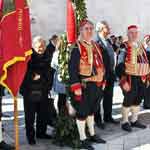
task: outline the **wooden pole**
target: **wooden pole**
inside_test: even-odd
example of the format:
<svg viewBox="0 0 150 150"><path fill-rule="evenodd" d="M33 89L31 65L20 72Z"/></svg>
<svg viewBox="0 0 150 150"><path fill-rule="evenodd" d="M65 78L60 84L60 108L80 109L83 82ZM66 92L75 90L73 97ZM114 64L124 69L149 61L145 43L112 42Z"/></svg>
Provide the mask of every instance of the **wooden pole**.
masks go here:
<svg viewBox="0 0 150 150"><path fill-rule="evenodd" d="M18 114L18 106L17 97L14 97L14 122L15 136L15 150L19 150L19 127Z"/></svg>

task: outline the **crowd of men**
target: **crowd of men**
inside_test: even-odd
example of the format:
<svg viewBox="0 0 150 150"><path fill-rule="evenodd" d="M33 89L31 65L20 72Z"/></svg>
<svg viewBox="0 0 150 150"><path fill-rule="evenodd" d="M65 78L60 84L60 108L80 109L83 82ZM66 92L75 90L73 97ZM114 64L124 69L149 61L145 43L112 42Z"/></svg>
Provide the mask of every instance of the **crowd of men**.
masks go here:
<svg viewBox="0 0 150 150"><path fill-rule="evenodd" d="M75 102L74 106L76 110L76 121L81 142L81 147L91 150L95 149L91 145L92 142L99 143L105 143L105 141L96 135L94 129L94 117L96 125L104 128L104 123L111 123L115 124L119 123L112 118L112 103L114 83L117 77L119 78L120 86L122 90L124 97L122 108L122 117L121 128L127 132L131 132L133 127L144 129L147 127L138 120L138 114L140 110L140 104L144 96L148 98L145 92L149 86L149 74L150 70L149 65L149 58L146 52L146 48L140 40L139 33L139 28L135 25L131 25L127 28L127 32L128 40L123 42L122 36L117 38L113 35L109 40L110 29L109 24L105 21L100 22L96 24L97 39L94 41L92 40L94 28L94 26L92 22L88 20L83 20L80 25L80 34L79 39L77 43L77 47L73 49L69 65L69 72L70 76L71 88ZM100 103L103 98L103 104L104 114L105 115L101 116L100 111ZM85 130L87 124L89 129L90 137L87 138ZM131 120L129 120L129 112L132 112ZM147 104L146 106L148 109L149 107Z"/></svg>
<svg viewBox="0 0 150 150"><path fill-rule="evenodd" d="M91 150L95 150L91 143L106 143L106 141L100 138L95 132L94 126L95 124L100 128L105 129L106 123L119 124L119 122L112 117L113 93L114 83L118 81L124 96L122 107L122 115L121 128L127 132L131 132L133 127L145 129L146 125L139 121L138 116L141 102L144 98L143 108L150 109L150 101L149 97L150 85L150 36L146 35L141 42L139 27L135 25L131 25L127 27L127 40L120 36L111 35L109 24L105 21L98 22L96 25L96 39L93 39L94 33L94 24L86 18L80 23L79 34L76 44L71 53L68 65L70 89L71 104L75 111L75 117L80 139L80 148ZM33 53L31 59L28 64L27 72L21 87L20 92L23 95L24 103L26 134L29 145L36 145L36 139L51 139L52 137L46 133L48 123L49 125L54 126L52 117L56 117L56 114L49 114L49 109L50 91L53 89L58 95L58 115L62 108L66 107L66 88L65 84L61 82L59 74L59 64L58 62L60 42L59 36L55 35L50 39L50 41L47 47L45 41L41 36L35 37L33 41ZM89 136L86 135L86 125L88 128ZM129 120L129 112L131 112L131 120ZM8 145L3 143L5 150ZM103 106L104 113L102 115L101 110ZM34 125L36 119L36 130Z"/></svg>

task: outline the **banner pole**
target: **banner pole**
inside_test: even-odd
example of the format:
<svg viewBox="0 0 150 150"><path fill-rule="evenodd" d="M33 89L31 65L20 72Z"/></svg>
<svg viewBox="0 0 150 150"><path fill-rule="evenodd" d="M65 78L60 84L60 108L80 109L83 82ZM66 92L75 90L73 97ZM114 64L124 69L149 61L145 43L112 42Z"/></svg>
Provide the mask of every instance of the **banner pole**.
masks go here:
<svg viewBox="0 0 150 150"><path fill-rule="evenodd" d="M14 122L15 136L15 150L19 150L19 126L18 113L18 104L17 97L14 97Z"/></svg>

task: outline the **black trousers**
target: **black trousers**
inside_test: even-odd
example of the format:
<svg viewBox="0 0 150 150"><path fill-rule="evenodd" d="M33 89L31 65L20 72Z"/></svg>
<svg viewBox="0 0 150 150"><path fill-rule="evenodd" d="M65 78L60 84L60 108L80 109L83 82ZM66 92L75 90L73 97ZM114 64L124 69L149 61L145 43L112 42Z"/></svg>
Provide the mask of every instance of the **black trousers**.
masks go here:
<svg viewBox="0 0 150 150"><path fill-rule="evenodd" d="M104 121L106 120L110 120L108 119L112 118L112 111L113 97L114 82L113 78L112 80L111 78L108 82L107 80L107 84L104 90L103 101L104 116Z"/></svg>
<svg viewBox="0 0 150 150"><path fill-rule="evenodd" d="M100 89L99 99L98 110L95 115L95 122L98 123L102 123L102 118L100 112L101 112L100 107L100 103L103 98L103 103L104 115L103 117L104 121L110 120L112 117L112 111L113 97L114 81L114 75L113 75L107 80L107 84L104 90Z"/></svg>
<svg viewBox="0 0 150 150"><path fill-rule="evenodd" d="M101 112L100 114L101 110L100 104L103 97L103 90L100 86L99 88L99 94L98 105L97 112L96 110L94 117L95 115L95 122L98 123L98 122L101 123L102 123L102 121Z"/></svg>
<svg viewBox="0 0 150 150"><path fill-rule="evenodd" d="M26 135L28 140L33 140L31 139L35 138L35 132L37 136L42 135L44 135L45 134L47 129L48 113L48 99L43 99L39 102L34 102L28 97L24 97L24 105L25 119ZM34 125L36 119L36 132L34 126Z"/></svg>
<svg viewBox="0 0 150 150"><path fill-rule="evenodd" d="M4 89L0 84L0 121L2 117L2 98L4 95Z"/></svg>
<svg viewBox="0 0 150 150"><path fill-rule="evenodd" d="M66 103L66 94L63 94L59 93L58 96L58 109L60 113L61 109L65 107Z"/></svg>
<svg viewBox="0 0 150 150"><path fill-rule="evenodd" d="M2 96L0 96L0 120L1 122L2 114Z"/></svg>
<svg viewBox="0 0 150 150"><path fill-rule="evenodd" d="M150 86L148 87L147 88L145 84L144 91L144 107L146 108L150 108Z"/></svg>

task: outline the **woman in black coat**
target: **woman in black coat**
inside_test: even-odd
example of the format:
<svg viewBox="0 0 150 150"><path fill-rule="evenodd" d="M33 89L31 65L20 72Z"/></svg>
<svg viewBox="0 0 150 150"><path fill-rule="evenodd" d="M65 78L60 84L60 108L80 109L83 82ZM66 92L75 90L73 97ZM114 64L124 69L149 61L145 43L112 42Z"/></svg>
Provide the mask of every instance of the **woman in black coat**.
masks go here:
<svg viewBox="0 0 150 150"><path fill-rule="evenodd" d="M49 52L45 50L45 41L40 37L36 37L33 41L33 53L31 57L31 59L28 64L28 67L26 75L21 88L21 94L23 95L24 101L25 120L26 132L27 139L29 144L32 145L36 144L35 136L35 132L36 134L36 138L44 139L48 139L52 137L46 134L46 133L48 118L48 108L49 104L48 99L48 95L50 79L50 58L48 53ZM35 131L34 124L36 118L36 132Z"/></svg>

